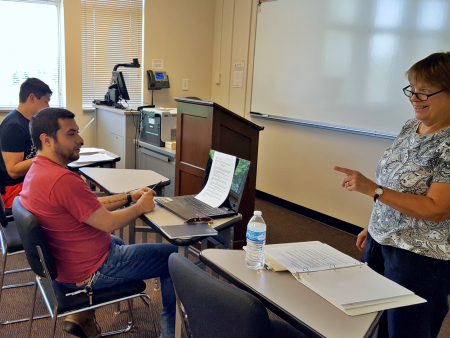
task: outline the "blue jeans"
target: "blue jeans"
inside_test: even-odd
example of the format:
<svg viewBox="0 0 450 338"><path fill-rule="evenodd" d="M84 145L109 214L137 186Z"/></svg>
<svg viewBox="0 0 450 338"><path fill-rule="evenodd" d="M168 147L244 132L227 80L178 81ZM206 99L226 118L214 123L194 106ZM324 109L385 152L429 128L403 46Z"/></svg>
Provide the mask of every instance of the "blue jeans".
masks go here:
<svg viewBox="0 0 450 338"><path fill-rule="evenodd" d="M375 271L412 291L417 295L427 300L426 303L386 310L380 321L378 338L433 338L437 337L444 319L449 309L447 297L450 293L450 261L439 260L394 247L377 243L368 232L361 261L366 262Z"/></svg>
<svg viewBox="0 0 450 338"><path fill-rule="evenodd" d="M160 319L161 331L161 337L166 338L173 338L175 334L175 322L176 300L174 289L170 276L168 266L168 258L171 253L177 252L177 247L170 244L142 244L124 245L124 243L119 237L111 236L112 240L109 253L100 268L93 274L91 286L93 290L111 287L128 281L149 279L159 277L160 279L163 308ZM82 289L85 287L78 287L74 284L60 283L69 288L76 289Z"/></svg>

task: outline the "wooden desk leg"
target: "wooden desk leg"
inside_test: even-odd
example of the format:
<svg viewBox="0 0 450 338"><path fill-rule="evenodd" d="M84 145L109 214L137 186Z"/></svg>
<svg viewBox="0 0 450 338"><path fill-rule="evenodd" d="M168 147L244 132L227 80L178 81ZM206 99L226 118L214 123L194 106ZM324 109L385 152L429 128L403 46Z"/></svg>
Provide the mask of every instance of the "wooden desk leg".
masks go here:
<svg viewBox="0 0 450 338"><path fill-rule="evenodd" d="M129 244L135 244L136 242L135 235L136 237L135 230L135 221L133 221L129 223Z"/></svg>

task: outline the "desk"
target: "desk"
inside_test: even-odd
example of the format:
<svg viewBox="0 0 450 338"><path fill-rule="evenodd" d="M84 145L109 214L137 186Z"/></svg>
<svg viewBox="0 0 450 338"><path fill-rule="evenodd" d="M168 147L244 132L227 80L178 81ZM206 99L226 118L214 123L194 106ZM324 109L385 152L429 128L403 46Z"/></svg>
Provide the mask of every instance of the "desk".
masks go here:
<svg viewBox="0 0 450 338"><path fill-rule="evenodd" d="M292 325L310 337L345 338L373 337L382 312L368 314L352 317L347 315L336 307L310 289L300 283L288 272L274 272L263 269L256 271L247 268L245 262L245 250L226 250L206 249L200 253L200 261L238 287L252 294L262 301L265 306Z"/></svg>
<svg viewBox="0 0 450 338"><path fill-rule="evenodd" d="M183 220L169 211L156 204L155 209L148 213L144 214L140 217L143 221L146 224L171 243L178 246L178 252L186 257L188 256L188 246L196 243L203 239L202 244L202 250L206 248L206 243L205 236L195 237L183 239L170 239L162 232L160 228L166 225L171 225L182 224ZM212 237L212 242L218 247L228 249L232 249L233 245L234 229L232 225L242 219L242 215L238 214L238 215L231 217L216 219L215 218L211 226L218 231L218 235Z"/></svg>
<svg viewBox="0 0 450 338"><path fill-rule="evenodd" d="M150 170L118 169L111 170L108 168L81 168L79 171L82 176L91 181L103 191L110 195L127 192L133 190L139 189L145 186L150 187L159 182L162 181L156 190L158 196L164 196L164 187L169 185L171 182L168 178Z"/></svg>
<svg viewBox="0 0 450 338"><path fill-rule="evenodd" d="M159 174L149 170L119 169L112 170L109 168L82 168L78 170L82 176L97 186L103 191L109 195L126 192L132 190L138 189L146 186L150 187L159 182L162 181L161 185L155 190L158 195L162 196L164 192L164 187L170 184L170 180L167 178ZM133 222L129 224L129 244L135 244L135 234L136 228L134 220ZM123 230L121 229L121 235Z"/></svg>
<svg viewBox="0 0 450 338"><path fill-rule="evenodd" d="M188 258L188 249L189 245L199 242L201 239L201 250L205 250L207 246L207 241L204 236L200 237L195 237L184 239L169 239L159 228L165 225L181 224L179 223L183 221L177 216L167 210L156 204L155 209L141 216L141 219L149 226L165 238L171 243L178 246L178 253ZM212 226L218 231L218 235L210 238L217 248L218 247L228 249L232 249L233 246L234 230L233 224L241 220L243 215L239 214L237 216L218 219L214 219ZM182 320L177 305L175 329L175 337L180 338L181 334ZM232 251L230 250L219 250L222 251Z"/></svg>
<svg viewBox="0 0 450 338"><path fill-rule="evenodd" d="M94 162L83 163L77 164L73 163L73 162L68 164L68 169L74 172L79 172L80 168L93 167L99 167L97 166L103 167L107 166L110 168L115 168L116 166L116 162L120 162L121 158L120 156L115 154L108 151L105 151L107 155L111 156L113 159L108 161Z"/></svg>

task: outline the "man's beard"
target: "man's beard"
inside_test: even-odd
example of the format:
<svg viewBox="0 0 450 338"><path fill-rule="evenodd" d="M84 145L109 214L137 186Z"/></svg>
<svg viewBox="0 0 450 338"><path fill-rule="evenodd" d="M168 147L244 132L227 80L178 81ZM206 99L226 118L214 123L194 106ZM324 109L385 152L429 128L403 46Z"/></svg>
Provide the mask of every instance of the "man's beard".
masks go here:
<svg viewBox="0 0 450 338"><path fill-rule="evenodd" d="M55 153L63 159L67 161L68 161L68 163L78 160L80 156L79 153L75 153L74 150L75 149L71 149L63 148L56 140L55 145Z"/></svg>

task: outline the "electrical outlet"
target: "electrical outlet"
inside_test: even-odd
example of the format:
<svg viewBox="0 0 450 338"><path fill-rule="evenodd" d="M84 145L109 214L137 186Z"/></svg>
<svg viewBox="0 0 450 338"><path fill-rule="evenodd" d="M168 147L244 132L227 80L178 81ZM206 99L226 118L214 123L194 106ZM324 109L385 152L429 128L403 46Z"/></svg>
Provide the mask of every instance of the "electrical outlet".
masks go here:
<svg viewBox="0 0 450 338"><path fill-rule="evenodd" d="M188 91L189 89L189 79L183 79L182 82L182 90L184 91Z"/></svg>

